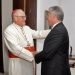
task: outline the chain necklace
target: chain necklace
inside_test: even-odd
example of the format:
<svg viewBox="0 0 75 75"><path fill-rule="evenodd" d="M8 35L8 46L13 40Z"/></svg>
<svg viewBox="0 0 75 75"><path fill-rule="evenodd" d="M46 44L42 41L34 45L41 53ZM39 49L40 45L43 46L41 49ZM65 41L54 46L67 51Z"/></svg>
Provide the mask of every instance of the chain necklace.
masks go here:
<svg viewBox="0 0 75 75"><path fill-rule="evenodd" d="M25 39L27 43L27 46L30 46L30 44L25 34L24 30L23 30L23 27L20 27L21 32L18 29L15 25L15 28ZM22 33L21 33L22 32ZM19 35L18 35L19 36Z"/></svg>

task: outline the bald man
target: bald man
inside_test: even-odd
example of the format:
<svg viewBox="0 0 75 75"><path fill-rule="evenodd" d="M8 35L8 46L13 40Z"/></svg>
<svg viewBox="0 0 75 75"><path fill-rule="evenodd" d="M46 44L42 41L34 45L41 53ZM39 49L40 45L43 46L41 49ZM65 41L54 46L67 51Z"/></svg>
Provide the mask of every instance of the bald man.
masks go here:
<svg viewBox="0 0 75 75"><path fill-rule="evenodd" d="M5 43L8 49L9 63L9 75L33 75L35 74L34 70L35 72L34 66L35 62L34 64L34 58L32 53L35 51L33 39L38 39L38 38L42 39L40 38L45 38L50 31L51 30L45 30L37 31L33 30L28 26L27 26L25 22L26 20L26 16L23 10L19 9L17 9L13 11L12 16L13 23L6 28L4 32L4 37Z"/></svg>

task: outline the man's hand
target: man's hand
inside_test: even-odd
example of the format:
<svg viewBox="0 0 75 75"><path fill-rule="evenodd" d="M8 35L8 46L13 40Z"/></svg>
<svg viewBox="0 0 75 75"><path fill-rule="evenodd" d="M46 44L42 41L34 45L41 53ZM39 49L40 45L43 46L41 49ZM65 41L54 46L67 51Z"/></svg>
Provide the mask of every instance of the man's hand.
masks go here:
<svg viewBox="0 0 75 75"><path fill-rule="evenodd" d="M37 51L34 51L32 53L34 57L37 53Z"/></svg>

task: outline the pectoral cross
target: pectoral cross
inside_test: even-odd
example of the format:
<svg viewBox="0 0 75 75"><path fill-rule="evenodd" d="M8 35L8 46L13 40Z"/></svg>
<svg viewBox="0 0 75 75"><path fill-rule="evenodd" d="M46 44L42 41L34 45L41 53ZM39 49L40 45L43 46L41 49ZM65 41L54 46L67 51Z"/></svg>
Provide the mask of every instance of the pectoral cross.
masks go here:
<svg viewBox="0 0 75 75"><path fill-rule="evenodd" d="M25 34L25 32L22 26L21 29L21 30L24 37L27 42L27 46L30 46L30 44Z"/></svg>

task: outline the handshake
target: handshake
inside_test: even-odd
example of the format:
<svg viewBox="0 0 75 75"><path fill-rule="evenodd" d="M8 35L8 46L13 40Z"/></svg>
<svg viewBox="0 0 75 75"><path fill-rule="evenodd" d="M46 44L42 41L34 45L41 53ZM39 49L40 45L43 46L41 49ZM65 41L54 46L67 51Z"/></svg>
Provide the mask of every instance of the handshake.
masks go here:
<svg viewBox="0 0 75 75"><path fill-rule="evenodd" d="M36 51L34 51L32 53L34 57L38 52Z"/></svg>
<svg viewBox="0 0 75 75"><path fill-rule="evenodd" d="M34 56L39 52L35 51L35 47L33 46L28 46L24 48L27 49L34 55L32 56Z"/></svg>

